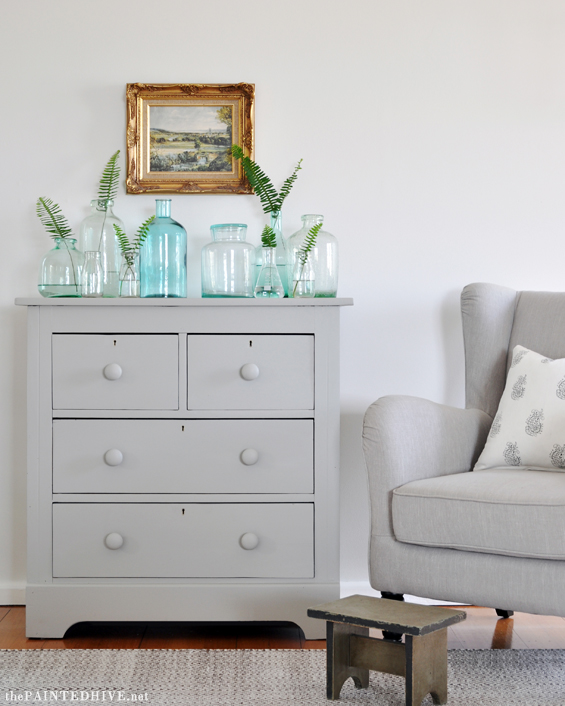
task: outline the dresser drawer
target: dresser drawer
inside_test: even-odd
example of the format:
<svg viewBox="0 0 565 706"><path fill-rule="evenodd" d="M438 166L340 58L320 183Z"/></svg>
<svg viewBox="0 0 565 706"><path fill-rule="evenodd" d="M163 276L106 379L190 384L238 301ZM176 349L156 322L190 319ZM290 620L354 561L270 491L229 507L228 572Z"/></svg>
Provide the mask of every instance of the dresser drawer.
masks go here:
<svg viewBox="0 0 565 706"><path fill-rule="evenodd" d="M313 505L309 503L237 504L119 504L115 503L83 504L74 503L53 505L53 577L120 577L281 578L313 578Z"/></svg>
<svg viewBox="0 0 565 706"><path fill-rule="evenodd" d="M217 410L256 409L261 410L314 409L314 335L190 335L188 339L188 409Z"/></svg>
<svg viewBox="0 0 565 706"><path fill-rule="evenodd" d="M313 420L304 419L268 420L77 420L68 419L53 421L53 489L55 493L313 493Z"/></svg>
<svg viewBox="0 0 565 706"><path fill-rule="evenodd" d="M97 335L91 334L79 335L55 334L52 338L53 370L53 409L89 409L178 410L178 335Z"/></svg>

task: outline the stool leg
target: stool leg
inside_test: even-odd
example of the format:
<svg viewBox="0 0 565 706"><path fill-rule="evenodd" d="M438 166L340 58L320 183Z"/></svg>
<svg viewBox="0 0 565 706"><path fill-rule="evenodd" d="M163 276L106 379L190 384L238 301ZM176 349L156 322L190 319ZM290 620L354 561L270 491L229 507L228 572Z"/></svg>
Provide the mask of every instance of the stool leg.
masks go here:
<svg viewBox="0 0 565 706"><path fill-rule="evenodd" d="M335 623L327 621L327 699L332 700L338 700L342 686L349 677L353 678L356 688L367 688L369 683L369 669L351 667L350 662L350 635L354 634L364 636L369 636L370 629L341 623Z"/></svg>
<svg viewBox="0 0 565 706"><path fill-rule="evenodd" d="M431 693L434 704L447 704L447 628L422 636L414 636L406 635L406 706L420 706L422 701L428 693Z"/></svg>

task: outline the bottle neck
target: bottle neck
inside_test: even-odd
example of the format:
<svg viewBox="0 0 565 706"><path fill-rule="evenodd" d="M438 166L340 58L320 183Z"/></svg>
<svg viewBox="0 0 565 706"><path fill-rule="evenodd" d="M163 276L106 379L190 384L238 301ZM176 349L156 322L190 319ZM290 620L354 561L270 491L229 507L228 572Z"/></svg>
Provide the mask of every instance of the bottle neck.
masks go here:
<svg viewBox="0 0 565 706"><path fill-rule="evenodd" d="M106 212L113 215L112 209L114 202L112 199L95 199L90 202L93 212Z"/></svg>
<svg viewBox="0 0 565 706"><path fill-rule="evenodd" d="M170 218L171 210L171 199L156 199L156 217L161 218Z"/></svg>
<svg viewBox="0 0 565 706"><path fill-rule="evenodd" d="M272 266L276 266L276 248L268 247L262 247L263 259L263 265Z"/></svg>
<svg viewBox="0 0 565 706"><path fill-rule="evenodd" d="M322 224L324 219L323 215L317 214L307 214L302 216L303 227L308 230L309 230L314 226L318 224Z"/></svg>
<svg viewBox="0 0 565 706"><path fill-rule="evenodd" d="M273 212L270 214L271 222L271 228L276 231L282 234L282 215L280 211L278 212Z"/></svg>

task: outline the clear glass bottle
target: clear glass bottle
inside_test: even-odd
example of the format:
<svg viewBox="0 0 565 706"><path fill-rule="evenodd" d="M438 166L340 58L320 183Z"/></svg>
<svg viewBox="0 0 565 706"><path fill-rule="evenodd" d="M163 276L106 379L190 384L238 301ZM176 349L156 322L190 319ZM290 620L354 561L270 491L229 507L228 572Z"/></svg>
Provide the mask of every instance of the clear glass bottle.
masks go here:
<svg viewBox="0 0 565 706"><path fill-rule="evenodd" d="M104 282L101 255L100 251L86 251L85 256L82 279L82 297L103 297L103 286Z"/></svg>
<svg viewBox="0 0 565 706"><path fill-rule="evenodd" d="M288 296L288 283L289 279L287 274L288 256L287 244L282 232L282 217L281 212L270 213L271 222L270 224L276 235L276 265L278 268L279 274L284 290L284 296ZM263 262L263 255L264 247L261 245L256 248L256 266L258 275Z"/></svg>
<svg viewBox="0 0 565 706"><path fill-rule="evenodd" d="M114 223L123 230L125 225L113 212L113 199L95 199L90 202L92 212L81 223L79 234L79 247L83 252L92 251L97 251L101 253L101 262L103 273L103 297L117 297L119 293L119 272L121 260L121 253L118 241L113 227Z"/></svg>
<svg viewBox="0 0 565 706"><path fill-rule="evenodd" d="M120 271L120 297L129 298L140 296L140 285L138 261L138 253L133 250L129 250L122 254L122 263Z"/></svg>
<svg viewBox="0 0 565 706"><path fill-rule="evenodd" d="M41 295L45 297L81 297L81 285L82 271L84 264L84 254L76 248L76 239L67 237L68 238L54 238L55 247L46 254L41 263L39 275L38 288Z"/></svg>
<svg viewBox="0 0 565 706"><path fill-rule="evenodd" d="M337 239L331 234L323 230L319 230L316 240L316 244L311 252L315 281L315 297L336 297L338 285L338 246ZM290 237L288 242L289 262L293 272L298 253L310 229L315 225L323 222L323 216L316 214L307 214L302 216L303 227Z"/></svg>
<svg viewBox="0 0 565 706"><path fill-rule="evenodd" d="M149 225L148 234L140 253L140 267L141 297L154 297L161 298L174 297L183 298L187 296L187 236L186 231L181 224L171 218L171 199L156 199L156 219Z"/></svg>
<svg viewBox="0 0 565 706"><path fill-rule="evenodd" d="M312 253L308 253L305 257L298 257L295 259L292 279L292 286L288 296L296 298L310 298L315 296L315 273L312 258Z"/></svg>
<svg viewBox="0 0 565 706"><path fill-rule="evenodd" d="M277 263L276 248L263 247L262 258L263 264L262 264L254 291L255 298L284 298L284 288L281 279Z"/></svg>
<svg viewBox="0 0 565 706"><path fill-rule="evenodd" d="M217 224L211 226L211 231L213 242L205 245L202 250L201 263L202 285L202 297L253 297L255 280L255 248L245 241L246 237L247 225L243 224Z"/></svg>

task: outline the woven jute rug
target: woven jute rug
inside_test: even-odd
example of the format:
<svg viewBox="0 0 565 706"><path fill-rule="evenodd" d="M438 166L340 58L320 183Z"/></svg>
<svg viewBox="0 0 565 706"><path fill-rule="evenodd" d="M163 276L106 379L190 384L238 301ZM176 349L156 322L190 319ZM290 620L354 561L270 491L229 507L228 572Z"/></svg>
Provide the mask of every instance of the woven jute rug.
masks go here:
<svg viewBox="0 0 565 706"><path fill-rule="evenodd" d="M90 703L107 706L112 703L146 703L155 706L326 706L325 687L325 651L314 650L141 650L0 650L0 703ZM565 702L565 650L455 650L449 652L449 706L563 706ZM344 686L338 703L386 706L404 706L404 679L372 672L368 690L356 690L351 679ZM422 704L433 703L430 696Z"/></svg>

